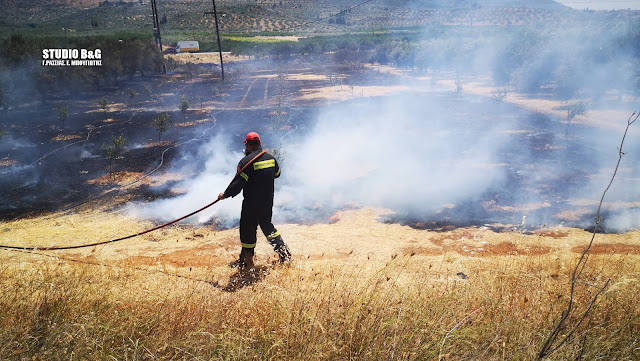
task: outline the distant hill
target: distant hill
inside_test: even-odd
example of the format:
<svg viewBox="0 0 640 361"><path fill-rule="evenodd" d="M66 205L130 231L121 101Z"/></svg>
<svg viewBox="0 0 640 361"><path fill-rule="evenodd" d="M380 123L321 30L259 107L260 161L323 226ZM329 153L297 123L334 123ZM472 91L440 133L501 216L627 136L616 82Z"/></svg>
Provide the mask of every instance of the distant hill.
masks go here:
<svg viewBox="0 0 640 361"><path fill-rule="evenodd" d="M419 10L430 9L472 8L490 7L525 8L532 8L552 10L565 10L569 8L553 0L380 0L381 3L392 6L400 6Z"/></svg>
<svg viewBox="0 0 640 361"><path fill-rule="evenodd" d="M218 10L228 15L218 21L221 31L235 33L277 32L282 33L337 33L377 29L449 25L502 26L548 23L559 24L576 18L580 12L550 0L373 0L368 2L364 0L216 0ZM0 18L0 35L15 32L31 33L100 34L128 31L148 33L151 25L149 0L0 0L0 5L5 13L12 13L11 17ZM160 28L165 32L210 32L214 25L213 16L203 16L203 12L212 11L211 1L199 0L157 0L160 17L164 19Z"/></svg>
<svg viewBox="0 0 640 361"><path fill-rule="evenodd" d="M10 8L15 8L19 7L28 11L33 9L44 8L48 6L79 8L97 7L106 0L0 0L0 5L3 9ZM140 0L107 0L107 2L114 4L125 3L140 3ZM143 0L142 3L148 3L150 0Z"/></svg>
<svg viewBox="0 0 640 361"><path fill-rule="evenodd" d="M517 7L551 9L559 10L567 7L553 0L374 0L372 5L384 5L417 9L439 9L469 7ZM47 6L76 7L85 8L98 6L102 4L116 5L130 3L148 4L151 0L0 0L0 5L3 9L20 7L24 10L42 8ZM219 6L232 5L271 5L282 6L293 5L300 0L216 0ZM324 6L332 7L345 8L364 2L366 0L316 0L315 2ZM177 1L173 0L156 0L160 4L165 4ZM182 0L187 2L204 1L202 0Z"/></svg>
<svg viewBox="0 0 640 361"><path fill-rule="evenodd" d="M482 4L482 6L503 7L518 7L533 8L553 10L567 10L571 8L552 0L484 0L482 1L477 1L478 4Z"/></svg>

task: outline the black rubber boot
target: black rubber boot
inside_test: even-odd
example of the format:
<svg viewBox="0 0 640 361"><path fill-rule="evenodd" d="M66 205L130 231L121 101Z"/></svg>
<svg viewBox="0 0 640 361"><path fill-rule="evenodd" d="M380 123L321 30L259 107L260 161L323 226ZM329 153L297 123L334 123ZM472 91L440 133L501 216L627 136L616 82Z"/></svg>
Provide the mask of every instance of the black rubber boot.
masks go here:
<svg viewBox="0 0 640 361"><path fill-rule="evenodd" d="M250 255L248 252L241 252L240 259L240 269L245 270L253 269L254 267L253 253L252 251ZM245 250L243 247L243 251Z"/></svg>
<svg viewBox="0 0 640 361"><path fill-rule="evenodd" d="M274 246L274 251L278 254L280 263L288 263L292 261L292 257L289 249L287 245L283 243L279 245Z"/></svg>
<svg viewBox="0 0 640 361"><path fill-rule="evenodd" d="M284 242L279 232L275 232L267 237L269 242L272 246L275 252L278 254L280 263L286 263L290 262L292 257L290 251L288 247Z"/></svg>
<svg viewBox="0 0 640 361"><path fill-rule="evenodd" d="M238 259L230 263L229 266L233 268L237 268L241 270L245 270L254 268L254 260L253 262L254 250L247 248L242 248L241 252Z"/></svg>

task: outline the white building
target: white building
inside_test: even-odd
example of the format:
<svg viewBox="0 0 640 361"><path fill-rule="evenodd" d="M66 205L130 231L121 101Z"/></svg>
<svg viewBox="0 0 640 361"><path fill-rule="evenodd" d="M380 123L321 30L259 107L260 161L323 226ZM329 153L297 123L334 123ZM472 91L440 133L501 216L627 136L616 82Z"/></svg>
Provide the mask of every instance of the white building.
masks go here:
<svg viewBox="0 0 640 361"><path fill-rule="evenodd" d="M176 52L180 53L181 52L192 52L199 51L199 45L198 41L179 41L177 44L176 48Z"/></svg>

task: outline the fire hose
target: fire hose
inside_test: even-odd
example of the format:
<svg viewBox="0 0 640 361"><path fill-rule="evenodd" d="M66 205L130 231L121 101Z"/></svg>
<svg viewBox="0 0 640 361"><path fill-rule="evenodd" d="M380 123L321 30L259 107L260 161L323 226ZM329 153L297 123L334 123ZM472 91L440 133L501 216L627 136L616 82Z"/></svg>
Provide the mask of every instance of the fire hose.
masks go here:
<svg viewBox="0 0 640 361"><path fill-rule="evenodd" d="M106 241L98 242L89 244L70 246L63 246L43 248L37 247L25 247L0 245L0 249L7 249L31 251L44 251L63 250L83 248L113 243L129 239L143 235L174 224L198 213L216 204L221 199L216 199L215 201L210 203L199 209L181 217L164 224L133 234L123 237ZM250 165L267 152L263 150L238 171L232 180L232 182Z"/></svg>

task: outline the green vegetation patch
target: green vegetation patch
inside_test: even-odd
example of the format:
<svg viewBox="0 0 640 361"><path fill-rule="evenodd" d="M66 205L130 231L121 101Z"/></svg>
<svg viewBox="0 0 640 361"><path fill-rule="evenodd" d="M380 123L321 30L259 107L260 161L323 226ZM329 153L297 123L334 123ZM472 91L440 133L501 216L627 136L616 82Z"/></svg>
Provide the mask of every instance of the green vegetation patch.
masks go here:
<svg viewBox="0 0 640 361"><path fill-rule="evenodd" d="M274 43L293 42L297 42L297 40L291 38L277 37L270 37L254 36L250 37L244 36L226 36L221 38L224 39L239 42L262 43Z"/></svg>

